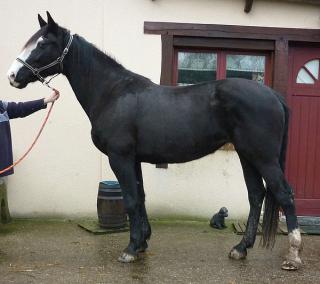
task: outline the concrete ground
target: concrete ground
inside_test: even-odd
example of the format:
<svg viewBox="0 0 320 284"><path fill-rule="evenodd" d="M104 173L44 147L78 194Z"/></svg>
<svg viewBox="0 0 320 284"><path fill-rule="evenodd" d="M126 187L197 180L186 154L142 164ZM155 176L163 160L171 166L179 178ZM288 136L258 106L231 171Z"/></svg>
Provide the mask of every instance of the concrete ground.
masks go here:
<svg viewBox="0 0 320 284"><path fill-rule="evenodd" d="M287 236L278 236L275 248L271 251L262 249L257 246L249 251L247 259L243 261L230 260L227 255L231 247L240 241L241 236L235 235L230 228L221 232L210 228L206 222L168 221L152 221L153 233L148 252L136 263L128 264L118 263L117 258L127 243L128 237L128 232L108 235L94 235L78 227L75 221L51 220L16 220L9 225L0 225L0 283L153 283L291 283L320 283L320 236L304 236L304 249L302 253L304 265L300 271L290 272L281 270L280 265L287 248Z"/></svg>

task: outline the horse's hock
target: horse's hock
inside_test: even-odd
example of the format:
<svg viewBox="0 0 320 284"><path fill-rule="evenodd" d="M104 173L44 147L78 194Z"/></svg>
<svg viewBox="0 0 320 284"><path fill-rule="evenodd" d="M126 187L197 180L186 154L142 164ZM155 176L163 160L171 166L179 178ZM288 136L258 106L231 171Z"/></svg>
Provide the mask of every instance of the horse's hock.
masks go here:
<svg viewBox="0 0 320 284"><path fill-rule="evenodd" d="M8 206L7 196L7 192L6 185L3 179L0 178L0 220L2 223L6 223L10 222L11 219Z"/></svg>
<svg viewBox="0 0 320 284"><path fill-rule="evenodd" d="M100 227L108 229L117 229L125 227L127 223L127 218L124 206L123 200L122 193L119 183L116 181L103 181L99 183L99 188L97 202L97 208L99 223Z"/></svg>

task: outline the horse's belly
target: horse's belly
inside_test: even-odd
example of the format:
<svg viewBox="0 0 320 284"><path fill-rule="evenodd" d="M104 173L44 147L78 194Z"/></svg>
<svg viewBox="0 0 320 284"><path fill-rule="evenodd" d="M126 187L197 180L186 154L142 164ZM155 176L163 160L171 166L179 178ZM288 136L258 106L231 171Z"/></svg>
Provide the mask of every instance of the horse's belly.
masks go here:
<svg viewBox="0 0 320 284"><path fill-rule="evenodd" d="M149 139L144 139L137 144L137 155L139 159L144 162L155 163L181 163L197 159L214 152L227 142L226 138L222 135L205 135L202 137L192 137L188 136L182 137L149 137Z"/></svg>

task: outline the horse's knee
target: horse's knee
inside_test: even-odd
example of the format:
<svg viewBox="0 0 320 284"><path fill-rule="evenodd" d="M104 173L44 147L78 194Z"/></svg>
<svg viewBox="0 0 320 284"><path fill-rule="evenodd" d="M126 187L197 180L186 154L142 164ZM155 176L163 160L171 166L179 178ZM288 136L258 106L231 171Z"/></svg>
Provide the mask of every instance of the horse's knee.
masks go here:
<svg viewBox="0 0 320 284"><path fill-rule="evenodd" d="M124 198L124 203L125 209L128 215L130 215L136 213L138 209L138 202L136 198L133 198L129 196L128 196Z"/></svg>

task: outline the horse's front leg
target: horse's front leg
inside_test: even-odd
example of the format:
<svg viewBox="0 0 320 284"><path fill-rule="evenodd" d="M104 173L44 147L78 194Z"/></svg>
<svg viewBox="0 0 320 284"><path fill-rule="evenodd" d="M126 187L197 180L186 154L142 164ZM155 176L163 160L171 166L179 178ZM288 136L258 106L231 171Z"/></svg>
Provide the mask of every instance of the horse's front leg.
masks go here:
<svg viewBox="0 0 320 284"><path fill-rule="evenodd" d="M135 163L135 159L134 155L129 155L109 154L109 161L110 165L120 184L122 190L124 201L125 208L129 218L130 228L130 240L128 245L120 256L118 260L121 262L132 262L136 260L138 252L142 245L143 240L142 235L142 222L139 210L140 206L139 202L138 189L136 174Z"/></svg>

